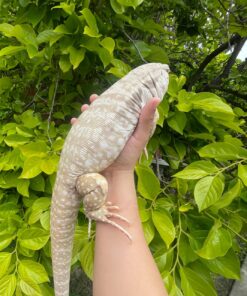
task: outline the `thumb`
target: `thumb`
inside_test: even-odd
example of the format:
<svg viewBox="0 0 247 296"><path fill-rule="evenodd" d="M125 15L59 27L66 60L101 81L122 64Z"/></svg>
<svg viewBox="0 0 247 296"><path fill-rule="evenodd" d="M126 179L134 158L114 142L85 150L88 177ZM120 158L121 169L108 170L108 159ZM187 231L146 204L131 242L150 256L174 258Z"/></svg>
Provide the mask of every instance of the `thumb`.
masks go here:
<svg viewBox="0 0 247 296"><path fill-rule="evenodd" d="M160 102L160 98L153 98L144 106L141 112L137 126L133 134L133 137L144 147L148 141L155 124L156 124L155 119L155 112L157 107Z"/></svg>

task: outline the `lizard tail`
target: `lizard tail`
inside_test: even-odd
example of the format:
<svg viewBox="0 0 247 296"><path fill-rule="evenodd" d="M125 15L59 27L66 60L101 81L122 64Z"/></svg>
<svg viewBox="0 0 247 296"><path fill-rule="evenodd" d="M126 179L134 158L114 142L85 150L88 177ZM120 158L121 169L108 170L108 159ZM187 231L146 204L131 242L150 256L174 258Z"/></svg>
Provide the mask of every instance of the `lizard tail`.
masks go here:
<svg viewBox="0 0 247 296"><path fill-rule="evenodd" d="M80 205L80 202L76 193L77 192L70 192L62 185L54 189L52 200L51 213L51 239L52 259L52 263L54 284L55 296L69 296L70 268L71 264L72 250L73 246L74 230Z"/></svg>

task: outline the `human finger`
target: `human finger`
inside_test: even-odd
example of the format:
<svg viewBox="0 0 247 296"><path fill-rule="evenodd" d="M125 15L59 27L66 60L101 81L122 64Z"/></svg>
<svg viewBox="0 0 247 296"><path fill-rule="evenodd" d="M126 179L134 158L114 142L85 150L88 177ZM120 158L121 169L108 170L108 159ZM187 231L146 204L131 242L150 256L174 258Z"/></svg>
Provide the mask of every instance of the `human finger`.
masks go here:
<svg viewBox="0 0 247 296"><path fill-rule="evenodd" d="M90 103L91 103L97 99L98 97L98 95L96 94L92 94L89 99Z"/></svg>
<svg viewBox="0 0 247 296"><path fill-rule="evenodd" d="M143 108L141 112L137 126L133 134L134 138L144 146L148 140L150 136L152 130L155 124L155 112L157 107L160 102L160 98L152 98Z"/></svg>
<svg viewBox="0 0 247 296"><path fill-rule="evenodd" d="M72 125L76 123L78 119L76 118L71 118L70 122Z"/></svg>
<svg viewBox="0 0 247 296"><path fill-rule="evenodd" d="M86 111L84 110L88 109L89 105L87 104L83 104L81 107L81 112Z"/></svg>

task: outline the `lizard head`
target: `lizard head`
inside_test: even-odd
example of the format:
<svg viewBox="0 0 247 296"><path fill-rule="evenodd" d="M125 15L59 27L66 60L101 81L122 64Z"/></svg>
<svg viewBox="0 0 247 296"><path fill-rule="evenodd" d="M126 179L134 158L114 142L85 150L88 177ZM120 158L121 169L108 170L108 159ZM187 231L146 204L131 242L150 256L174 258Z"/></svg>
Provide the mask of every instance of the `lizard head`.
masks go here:
<svg viewBox="0 0 247 296"><path fill-rule="evenodd" d="M136 68L130 72L141 84L141 90L140 88L141 93L142 107L153 97L157 97L161 99L162 100L167 90L169 81L169 74L170 70L168 65L167 64L155 63L147 63Z"/></svg>

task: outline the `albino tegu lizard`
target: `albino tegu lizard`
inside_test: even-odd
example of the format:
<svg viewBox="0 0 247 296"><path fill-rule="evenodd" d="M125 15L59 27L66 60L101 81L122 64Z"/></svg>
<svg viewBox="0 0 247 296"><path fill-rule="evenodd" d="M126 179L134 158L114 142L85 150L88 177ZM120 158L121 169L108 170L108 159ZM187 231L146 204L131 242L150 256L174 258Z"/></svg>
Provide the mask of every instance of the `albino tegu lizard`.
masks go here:
<svg viewBox="0 0 247 296"><path fill-rule="evenodd" d="M114 217L128 222L124 217L112 212L118 207L106 202L108 186L106 179L100 173L112 163L117 158L136 127L141 110L146 103L153 97L163 98L168 86L168 76L169 68L166 64L154 63L142 65L131 71L102 94L79 117L77 123L73 125L65 141L61 156L52 198L51 217L51 234L52 260L55 292L55 296L69 296L70 269L74 230L79 208L83 202L84 210L87 217L92 220L108 223L119 229L130 238L128 232L115 222L108 218Z"/></svg>

